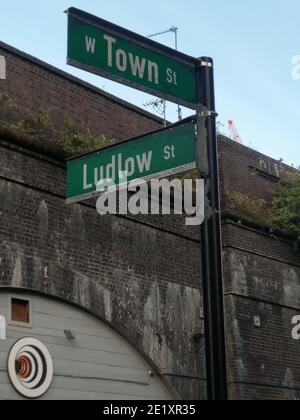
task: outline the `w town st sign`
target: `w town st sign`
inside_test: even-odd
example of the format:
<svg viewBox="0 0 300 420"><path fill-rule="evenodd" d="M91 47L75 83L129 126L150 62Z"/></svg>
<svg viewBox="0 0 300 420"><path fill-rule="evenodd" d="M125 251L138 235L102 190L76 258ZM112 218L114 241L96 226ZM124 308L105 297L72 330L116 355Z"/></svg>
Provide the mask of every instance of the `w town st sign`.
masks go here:
<svg viewBox="0 0 300 420"><path fill-rule="evenodd" d="M104 20L71 7L68 11L68 53L67 62L74 66L146 92L156 95L191 108L195 108L197 101L196 94L197 90L196 73L196 66L199 65L199 60L178 52L146 38L138 35Z"/></svg>

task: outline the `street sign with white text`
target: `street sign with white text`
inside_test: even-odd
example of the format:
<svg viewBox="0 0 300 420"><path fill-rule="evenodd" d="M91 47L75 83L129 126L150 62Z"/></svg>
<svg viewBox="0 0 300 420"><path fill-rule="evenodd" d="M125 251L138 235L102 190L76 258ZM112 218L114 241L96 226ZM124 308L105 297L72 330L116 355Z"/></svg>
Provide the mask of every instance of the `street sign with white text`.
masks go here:
<svg viewBox="0 0 300 420"><path fill-rule="evenodd" d="M148 135L129 140L100 150L89 154L69 159L67 162L67 205L89 199L100 194L98 186L105 180L110 180L118 187L123 184L121 174L126 172L127 178L126 182L142 179L147 181L153 178L160 178L194 169L196 168L196 138L195 123L188 123L161 130Z"/></svg>
<svg viewBox="0 0 300 420"><path fill-rule="evenodd" d="M197 90L196 75L196 67L199 63L198 59L193 58L115 25L75 8L69 8L68 13L68 53L67 62L74 66L146 92L194 109L197 103L196 94Z"/></svg>

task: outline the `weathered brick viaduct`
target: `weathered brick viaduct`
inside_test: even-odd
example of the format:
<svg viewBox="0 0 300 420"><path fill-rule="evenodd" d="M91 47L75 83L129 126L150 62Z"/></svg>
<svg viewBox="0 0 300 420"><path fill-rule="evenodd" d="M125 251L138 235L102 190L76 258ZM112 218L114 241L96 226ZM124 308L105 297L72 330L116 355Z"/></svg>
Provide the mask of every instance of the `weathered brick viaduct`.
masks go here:
<svg viewBox="0 0 300 420"><path fill-rule="evenodd" d="M188 399L205 399L205 376L200 248L199 229L185 227L183 220L180 216L117 217L113 216L99 217L91 203L65 207L65 167L62 159L53 149L51 144L32 143L3 133L0 140L0 287L26 289L64 300L77 305L105 321L132 342L137 350L152 363L158 373L162 375L176 396ZM300 342L291 340L291 317L300 314L300 255L287 240L278 238L226 215L223 220L226 326L228 350L229 390L231 399L300 399ZM5 56L7 63L7 80L0 80L0 88L22 105L15 113L4 117L15 121L22 118L24 112L33 112L42 107L54 107L59 125L60 113L66 111L79 120L87 122L93 132L118 140L154 130L161 125L160 120L143 111L4 44L0 44L0 55ZM254 197L268 198L276 191L278 180L285 168L280 163L222 137L219 142L222 202L226 209L226 191L240 191ZM255 317L260 326L255 326Z"/></svg>

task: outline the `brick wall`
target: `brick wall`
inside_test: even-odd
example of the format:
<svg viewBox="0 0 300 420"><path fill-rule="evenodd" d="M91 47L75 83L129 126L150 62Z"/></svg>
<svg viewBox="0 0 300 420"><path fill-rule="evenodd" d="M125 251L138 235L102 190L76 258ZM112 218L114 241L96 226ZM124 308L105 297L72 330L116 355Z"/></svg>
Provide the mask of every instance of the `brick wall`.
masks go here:
<svg viewBox="0 0 300 420"><path fill-rule="evenodd" d="M225 193L229 191L235 191L247 194L250 197L270 200L278 188L278 181L290 168L280 162L270 158L238 143L229 140L221 136L219 144L220 164L221 189L224 197Z"/></svg>
<svg viewBox="0 0 300 420"><path fill-rule="evenodd" d="M82 307L107 322L132 342L137 349L154 364L157 372L165 376L174 386L174 390L185 398L197 398L205 395L203 384L204 373L203 342L194 340L194 335L202 330L203 311L201 304L200 250L198 242L182 236L177 232L165 230L156 223L137 221L122 217L109 216L102 218L97 215L94 207L87 205L74 205L66 208L64 191L65 169L36 155L26 155L2 142L0 180L0 238L1 242L0 257L0 287L11 287L28 289L63 299ZM25 176L29 164L32 172L32 181ZM38 178L38 172L44 176Z"/></svg>
<svg viewBox="0 0 300 420"><path fill-rule="evenodd" d="M22 120L25 115L33 114L40 110L53 110L53 115L57 125L61 124L65 114L75 117L78 123L82 122L96 134L104 134L108 139L117 140L134 137L143 133L152 131L162 126L162 121L152 115L93 86L54 68L34 58L0 42L0 54L6 58L7 68L7 79L1 81L0 88L6 92L15 99L18 106L10 116L12 121Z"/></svg>
<svg viewBox="0 0 300 420"><path fill-rule="evenodd" d="M300 378L299 374L300 352L300 342L292 339L292 317L300 314L300 253L293 248L292 244L277 236L231 221L226 218L223 222L223 236L226 326L229 367L229 388L231 399L300 399ZM223 209L228 207L227 192L236 191L253 198L261 198L269 202L278 190L278 183L281 178L290 168L277 161L241 145L221 138L219 144L220 177ZM261 326L255 326L255 319L259 320Z"/></svg>
<svg viewBox="0 0 300 420"><path fill-rule="evenodd" d="M290 245L240 226L228 224L224 228L224 260L225 282L225 296L227 320L227 335L229 339L230 379L232 397L239 398L279 398L300 399L300 371L299 342L292 339L292 317L300 314L300 265L299 252L293 251ZM259 318L260 326L255 326L255 317Z"/></svg>
<svg viewBox="0 0 300 420"><path fill-rule="evenodd" d="M92 203L65 207L65 168L61 161L10 138L2 136L0 144L0 287L24 288L60 298L77 305L104 320L121 333L153 364L157 372L164 376L175 394L185 398L205 398L205 372L199 228L186 228L181 216L98 217ZM300 255L288 242L225 218L223 225L226 322L230 397L238 399L299 398L300 380L300 343L291 339L291 317L300 312ZM159 120L138 109L0 43L0 54L7 56L9 76L4 88L27 108L35 109L48 104L66 110L77 118L90 121L91 129L116 139L122 139L155 129L161 124ZM225 207L225 192L229 190L245 192L251 196L269 199L278 187L278 178L288 169L283 165L254 151L223 138L219 143L221 187ZM260 318L260 327L254 327L254 317Z"/></svg>
<svg viewBox="0 0 300 420"><path fill-rule="evenodd" d="M0 258L1 264L0 287L12 287L32 290L65 300L81 307L105 321L127 338L154 366L156 372L166 378L175 396L190 398L205 398L203 341L193 337L203 330L203 314L201 292L200 248L196 238L200 236L184 226L183 217L144 217L131 218L108 216L102 219L98 216L92 203L65 207L65 167L62 161L48 157L47 149L29 146L18 139L2 137L0 147L1 166L0 173L0 235L1 243ZM8 67L8 78L4 87L5 91L23 105L18 110L21 114L11 113L11 121L22 119L25 113L44 107L55 106L88 123L94 132L106 134L109 138L122 139L157 129L161 126L161 121L147 113L12 49L2 45L1 54L6 55Z"/></svg>

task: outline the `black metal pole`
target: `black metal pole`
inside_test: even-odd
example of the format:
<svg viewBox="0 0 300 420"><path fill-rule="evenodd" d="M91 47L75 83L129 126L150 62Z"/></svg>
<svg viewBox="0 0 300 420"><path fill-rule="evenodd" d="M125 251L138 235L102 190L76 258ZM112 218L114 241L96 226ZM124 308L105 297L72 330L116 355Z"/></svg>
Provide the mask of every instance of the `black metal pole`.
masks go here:
<svg viewBox="0 0 300 420"><path fill-rule="evenodd" d="M197 111L198 129L198 168L201 174L205 179L205 197L206 203L205 208L206 214L205 221L201 227L202 251L204 308L205 326L206 355L207 400L228 400L227 381L226 350L225 331L224 308L223 275L221 224L219 189L218 158L217 143L215 101L213 59L204 57L199 60L198 77L198 102L199 106Z"/></svg>

